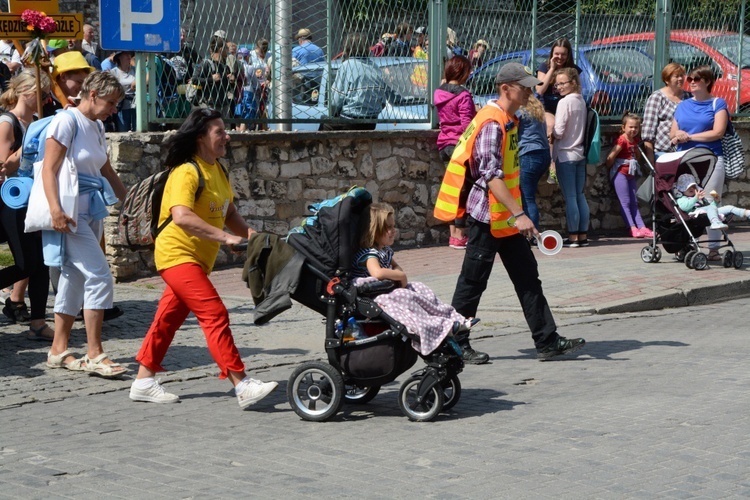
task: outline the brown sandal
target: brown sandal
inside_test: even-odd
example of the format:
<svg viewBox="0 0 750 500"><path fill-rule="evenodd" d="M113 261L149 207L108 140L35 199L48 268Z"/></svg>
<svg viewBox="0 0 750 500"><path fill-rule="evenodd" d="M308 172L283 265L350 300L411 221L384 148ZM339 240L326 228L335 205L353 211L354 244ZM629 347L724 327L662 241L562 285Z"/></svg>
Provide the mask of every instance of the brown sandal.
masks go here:
<svg viewBox="0 0 750 500"><path fill-rule="evenodd" d="M707 256L707 260L710 261L722 261L722 258L720 254L717 250L710 250Z"/></svg>

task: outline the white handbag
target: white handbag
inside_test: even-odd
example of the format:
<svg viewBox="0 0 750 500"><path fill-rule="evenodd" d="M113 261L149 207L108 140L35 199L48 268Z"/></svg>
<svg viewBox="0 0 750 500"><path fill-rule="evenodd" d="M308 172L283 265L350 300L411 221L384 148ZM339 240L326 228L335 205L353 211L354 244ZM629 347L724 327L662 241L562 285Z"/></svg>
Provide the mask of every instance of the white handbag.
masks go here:
<svg viewBox="0 0 750 500"><path fill-rule="evenodd" d="M25 233L43 230L53 230L52 221L49 205L44 190L42 171L43 162L39 161L34 164L34 181L31 189L25 222ZM77 220L78 198L79 187L77 170L71 159L69 153L65 155L57 175L59 196L62 209L72 220ZM76 227L71 225L70 228L72 232L76 232Z"/></svg>

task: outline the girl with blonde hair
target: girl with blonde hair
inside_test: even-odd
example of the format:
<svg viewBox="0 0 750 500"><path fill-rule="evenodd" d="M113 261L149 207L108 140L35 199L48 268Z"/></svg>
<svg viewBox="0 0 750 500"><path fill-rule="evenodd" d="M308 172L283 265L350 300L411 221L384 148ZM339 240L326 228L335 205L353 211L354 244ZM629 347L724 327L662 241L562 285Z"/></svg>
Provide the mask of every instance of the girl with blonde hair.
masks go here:
<svg viewBox="0 0 750 500"><path fill-rule="evenodd" d="M409 282L405 273L393 258L394 252L391 246L395 241L397 232L393 207L385 203L373 203L370 207L369 225L363 229L360 244L361 248L355 255L352 267L352 276L357 279L392 280L400 287L386 294L378 295L374 300L385 312L405 326L409 332L419 335L419 340L412 341L412 346L423 355L428 355L438 347L447 336L466 332L478 321L465 318L451 306L442 302L428 286L419 282ZM467 339L462 339L461 350L471 349Z"/></svg>
<svg viewBox="0 0 750 500"><path fill-rule="evenodd" d="M550 149L546 132L545 111L540 101L532 95L526 105L522 106L516 114L519 119L519 139L520 181L523 209L532 221L537 229L539 229L539 212L536 200L537 185L542 177L549 169L551 160Z"/></svg>
<svg viewBox="0 0 750 500"><path fill-rule="evenodd" d="M2 311L13 323L30 321L30 329L27 335L31 339L51 341L54 333L46 324L46 307L49 285L49 272L43 261L41 237L39 232L25 233L26 207L12 209L0 200L0 241L7 241L14 259L14 264L0 270L0 289L16 283L11 294L6 300ZM0 185L9 177L16 175L20 165L23 137L28 126L32 122L37 111L37 86L35 74L27 70L12 78L9 87L0 97L0 104L9 111L0 115ZM39 77L43 95L49 96L50 80L43 72ZM30 314L23 299L28 285L31 308Z"/></svg>

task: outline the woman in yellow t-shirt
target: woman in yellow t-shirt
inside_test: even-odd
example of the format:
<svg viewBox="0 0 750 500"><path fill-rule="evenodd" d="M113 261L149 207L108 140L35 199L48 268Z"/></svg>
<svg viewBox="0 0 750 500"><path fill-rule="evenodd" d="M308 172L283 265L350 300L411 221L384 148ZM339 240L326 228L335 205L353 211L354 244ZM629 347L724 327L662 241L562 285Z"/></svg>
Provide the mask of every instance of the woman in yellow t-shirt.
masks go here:
<svg viewBox="0 0 750 500"><path fill-rule="evenodd" d="M159 220L160 225L171 215L172 219L155 241L155 261L157 269L167 286L161 298L155 317L136 358L140 363L139 372L131 387L130 400L160 403L176 403L180 397L166 392L154 378L156 372L164 371L161 364L177 330L191 311L196 316L205 335L210 353L220 369L220 378L228 378L234 386L240 407L244 409L260 400L277 387L277 382L264 383L246 376L244 364L235 345L229 325L228 311L208 277L212 269L221 243L232 246L242 243L254 233L236 209L230 184L218 159L224 156L229 138L219 112L212 109L195 109L177 132L167 140L166 166L172 169L164 190ZM194 198L199 186L199 168L205 184L199 196ZM225 225L232 233L224 232Z"/></svg>

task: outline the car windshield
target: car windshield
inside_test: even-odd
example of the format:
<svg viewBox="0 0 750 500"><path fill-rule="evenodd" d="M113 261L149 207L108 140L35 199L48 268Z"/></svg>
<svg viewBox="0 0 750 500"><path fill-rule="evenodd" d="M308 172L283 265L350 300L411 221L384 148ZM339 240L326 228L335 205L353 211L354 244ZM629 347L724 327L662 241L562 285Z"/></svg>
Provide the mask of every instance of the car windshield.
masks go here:
<svg viewBox="0 0 750 500"><path fill-rule="evenodd" d="M586 56L598 78L605 83L617 84L628 83L639 83L652 76L653 72L653 61L645 54L631 47L609 47L604 50L597 49L586 52Z"/></svg>
<svg viewBox="0 0 750 500"><path fill-rule="evenodd" d="M722 35L705 38L703 41L719 52L728 59L736 66L739 59L740 39L738 34L733 35ZM743 36L742 59L741 69L750 69L750 36Z"/></svg>

